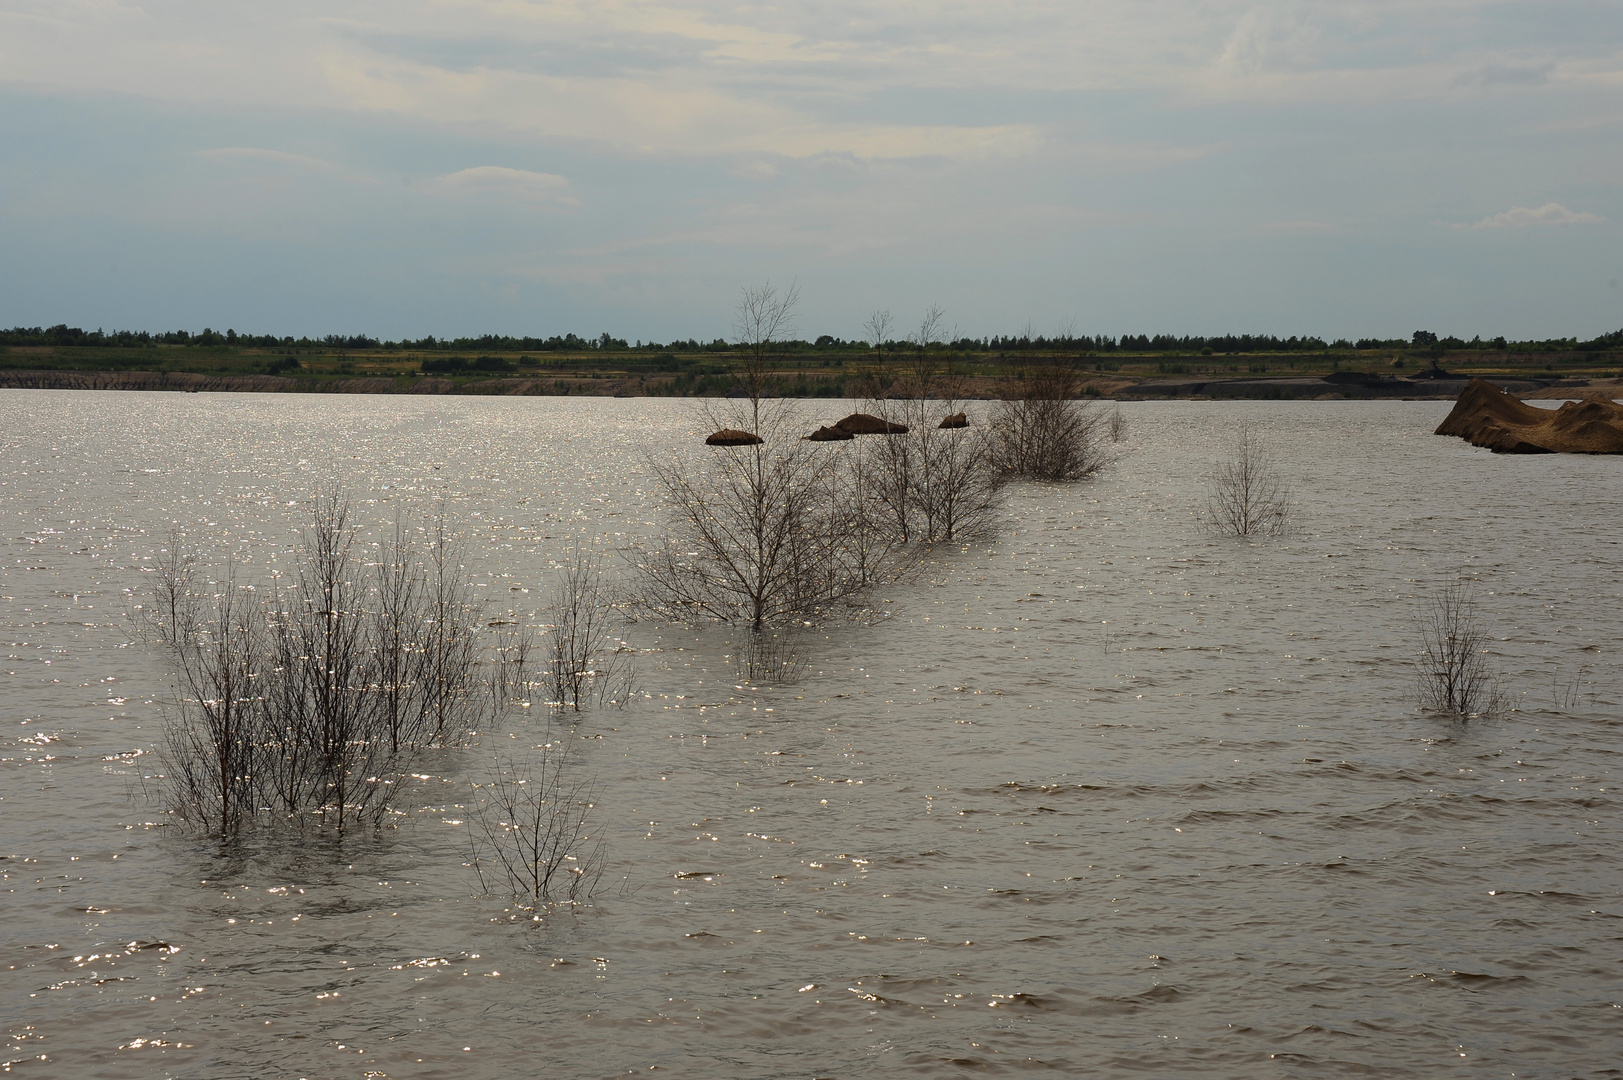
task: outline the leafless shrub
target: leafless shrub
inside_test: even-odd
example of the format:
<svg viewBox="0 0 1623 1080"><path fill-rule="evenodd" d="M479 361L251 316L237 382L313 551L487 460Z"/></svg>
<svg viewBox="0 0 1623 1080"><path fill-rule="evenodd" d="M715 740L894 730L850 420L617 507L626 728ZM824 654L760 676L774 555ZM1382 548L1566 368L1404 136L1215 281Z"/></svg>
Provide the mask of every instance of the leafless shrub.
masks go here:
<svg viewBox="0 0 1623 1080"><path fill-rule="evenodd" d="M173 643L181 701L180 715L165 728L162 754L169 766L165 771L171 805L177 816L207 830L228 834L257 812L267 706L260 677L264 661L263 621L252 601L241 598L233 569L229 563L223 581L217 582L212 611L203 619L195 593L189 589L170 612L181 617L160 625L187 628Z"/></svg>
<svg viewBox="0 0 1623 1080"><path fill-rule="evenodd" d="M1080 373L1064 358L1055 358L1026 366L995 407L988 425L988 451L993 468L1004 477L1057 481L1072 481L1087 478L1111 461L1103 449L1104 419L1099 411L1081 399L1082 385Z"/></svg>
<svg viewBox="0 0 1623 1080"><path fill-rule="evenodd" d="M188 639L197 627L189 621L197 616L200 597L194 596L199 569L195 552L187 549L184 535L177 527L170 530L164 543L155 551L150 601L138 604L129 614L136 630L143 637L173 647Z"/></svg>
<svg viewBox="0 0 1623 1080"><path fill-rule="evenodd" d="M743 429L759 435L760 403L767 392L770 374L770 356L772 348L790 333L794 327L799 295L795 284L781 292L768 281L758 287L747 287L742 290L735 312L734 339L742 353L742 360L735 369L734 376L751 408L751 424Z"/></svg>
<svg viewBox="0 0 1623 1080"><path fill-rule="evenodd" d="M892 322L892 313L888 310L874 310L864 322L864 331L866 339L876 352L882 352L889 339Z"/></svg>
<svg viewBox="0 0 1623 1080"><path fill-rule="evenodd" d="M1120 442L1127 436L1127 425L1126 420L1118 405L1112 411L1109 421L1109 434L1112 442Z"/></svg>
<svg viewBox="0 0 1623 1080"><path fill-rule="evenodd" d="M451 540L443 516L437 520L424 559L425 586L417 622L424 627L419 647L423 655L417 685L415 731L424 742L438 742L460 723L478 715L470 709L478 690L477 666L481 658L480 632L485 620L485 608L473 598L461 547Z"/></svg>
<svg viewBox="0 0 1623 1080"><path fill-rule="evenodd" d="M848 578L850 599L857 600L870 588L903 578L912 572L922 554L887 512L887 501L895 498L895 477L886 471L893 463L884 459L885 443L876 441L894 436L871 436L830 447L830 467L822 477L824 489L818 498L828 517L819 527L828 530L835 572Z"/></svg>
<svg viewBox="0 0 1623 1080"><path fill-rule="evenodd" d="M855 604L878 581L893 580L911 566L916 556L864 527L863 509L848 482L849 459L839 451L849 444L805 442L799 438L798 418L784 402L750 403L763 441L758 445L714 448L699 463L683 456L650 461L650 467L665 496L670 515L667 542L645 553L635 593L637 607L680 619L709 618L758 630L790 620L821 616L842 605Z"/></svg>
<svg viewBox="0 0 1623 1080"><path fill-rule="evenodd" d="M1585 694L1586 677L1589 673L1589 668L1585 665L1579 667L1574 675L1566 678L1560 670L1552 674L1552 695L1554 708L1559 711L1568 711L1576 709L1587 699L1589 705L1593 707L1597 699L1593 682L1588 682L1589 692Z"/></svg>
<svg viewBox="0 0 1623 1080"><path fill-rule="evenodd" d="M368 614L370 636L376 647L376 688L392 748L397 750L404 736L409 743L416 733L414 721L420 712L414 707L424 651L413 647L421 641L420 607L426 591L426 578L415 561L402 521L397 519L392 536L380 544L380 554L373 573L374 602Z"/></svg>
<svg viewBox="0 0 1623 1080"><path fill-rule="evenodd" d="M1205 518L1208 527L1217 534L1238 537L1282 535L1288 526L1292 502L1290 490L1280 478L1271 458L1254 432L1248 427L1242 427L1228 458L1217 465L1209 476Z"/></svg>
<svg viewBox="0 0 1623 1080"><path fill-rule="evenodd" d="M175 624L194 628L174 645L178 707L167 728L164 744L171 810L182 820L223 836L257 816L312 821L343 831L355 822L380 824L415 755L494 709L481 681L480 609L469 594L465 575L447 545L443 526L420 561L398 526L372 572L355 561L348 505L335 490L315 500L296 568L261 601L227 572L207 610L194 589Z"/></svg>
<svg viewBox="0 0 1623 1080"><path fill-rule="evenodd" d="M742 681L754 683L770 682L780 684L792 684L798 681L801 668L801 655L799 635L789 626L772 630L750 631L734 655L738 676Z"/></svg>
<svg viewBox="0 0 1623 1080"><path fill-rule="evenodd" d="M871 348L870 357L853 371L850 384L856 391L856 396L878 399L889 397L899 375L886 361L893 321L891 312L887 310L874 310L864 322L864 335Z"/></svg>
<svg viewBox="0 0 1623 1080"><path fill-rule="evenodd" d="M937 396L961 397L950 365L939 351L941 336L945 327L945 311L937 305L932 304L925 311L918 326L908 340L911 348L904 392L905 397L919 399Z"/></svg>
<svg viewBox="0 0 1623 1080"><path fill-rule="evenodd" d="M1424 709L1464 717L1495 712L1503 707L1495 686L1495 674L1487 655L1488 636L1482 626L1473 589L1469 585L1457 584L1444 588L1430 600L1419 620L1420 655L1417 661L1420 703Z"/></svg>
<svg viewBox="0 0 1623 1080"><path fill-rule="evenodd" d="M629 650L612 633L609 598L601 579L601 560L588 552L579 549L560 569L550 608L551 625L548 630L549 662L545 683L554 706L576 711L595 694L599 704L610 703L623 705L628 701L634 676L629 660Z"/></svg>
<svg viewBox="0 0 1623 1080"><path fill-rule="evenodd" d="M903 433L858 437L844 481L861 496L854 501L867 518L863 526L898 544L968 541L982 538L992 531L1002 500L982 427L942 427L943 419L964 411L964 380L939 348L946 314L932 304L908 339L904 365L879 382L870 381L867 411L907 430ZM871 321L870 333L876 338L889 327L887 312L882 323Z"/></svg>
<svg viewBox="0 0 1623 1080"><path fill-rule="evenodd" d="M590 898L601 876L604 863L604 841L590 833L597 791L595 780L577 775L572 760L573 730L557 729L526 759L495 763L486 782L474 784L470 810L472 866L486 892L499 879L520 907L533 911L549 901L574 901Z"/></svg>
<svg viewBox="0 0 1623 1080"><path fill-rule="evenodd" d="M491 620L487 625L492 634L490 649L491 660L486 682L489 695L488 708L492 716L499 716L511 708L528 708L538 683L532 679L531 655L536 641L532 632L516 618Z"/></svg>
<svg viewBox="0 0 1623 1080"><path fill-rule="evenodd" d="M941 420L963 407L955 396L937 398L876 401L869 406L882 419L908 427L904 434L859 437L852 462L858 484L872 494L868 504L877 524L901 543L965 542L984 538L993 531L1002 502L998 476L994 470L983 428L942 428Z"/></svg>

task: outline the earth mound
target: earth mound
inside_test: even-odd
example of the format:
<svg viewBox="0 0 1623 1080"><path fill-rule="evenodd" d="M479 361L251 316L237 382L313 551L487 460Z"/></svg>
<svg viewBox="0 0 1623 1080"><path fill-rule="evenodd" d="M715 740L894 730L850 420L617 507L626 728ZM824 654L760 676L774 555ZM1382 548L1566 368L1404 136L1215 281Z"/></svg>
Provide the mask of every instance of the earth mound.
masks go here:
<svg viewBox="0 0 1623 1080"><path fill-rule="evenodd" d="M813 433L803 437L807 441L842 441L854 439L853 433L838 427L821 426Z"/></svg>
<svg viewBox="0 0 1623 1080"><path fill-rule="evenodd" d="M1485 380L1475 378L1463 389L1452 411L1435 432L1444 435L1456 435L1498 453L1579 453L1602 454L1623 453L1623 408L1600 391L1591 391L1583 400L1565 403L1553 411L1529 405Z"/></svg>
<svg viewBox="0 0 1623 1080"><path fill-rule="evenodd" d="M909 430L906 425L886 421L870 414L862 413L854 413L838 422L835 426L853 435L876 434L903 434Z"/></svg>
<svg viewBox="0 0 1623 1080"><path fill-rule="evenodd" d="M965 428L969 426L969 422L966 412L957 412L959 413L949 415L942 420L938 427L942 429L948 429Z"/></svg>
<svg viewBox="0 0 1623 1080"><path fill-rule="evenodd" d="M705 441L707 445L720 446L739 446L760 444L764 441L755 434L734 429L722 429L708 436Z"/></svg>

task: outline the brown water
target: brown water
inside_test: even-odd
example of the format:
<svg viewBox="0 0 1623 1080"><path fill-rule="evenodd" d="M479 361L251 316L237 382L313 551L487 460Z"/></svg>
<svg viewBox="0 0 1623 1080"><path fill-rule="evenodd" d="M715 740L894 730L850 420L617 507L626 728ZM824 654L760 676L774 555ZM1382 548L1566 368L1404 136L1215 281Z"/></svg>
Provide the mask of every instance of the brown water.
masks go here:
<svg viewBox="0 0 1623 1080"><path fill-rule="evenodd" d="M123 612L171 521L258 574L280 565L311 491L336 476L372 525L443 503L473 552L482 592L501 608L532 611L550 583L548 563L582 540L619 550L648 532L655 515L639 455L693 442L691 402L640 400L341 398L0 391L0 606L9 648L0 678L0 1054L16 1076L351 1077L869 1076L1606 1077L1623 1075L1623 827L1620 823L1623 460L1495 456L1431 434L1446 402L1148 403L1123 406L1131 428L1117 465L1091 484L1015 489L996 542L942 555L922 581L884 594L889 617L873 627L818 628L798 687L739 689L723 635L636 626L645 701L588 716L579 732L583 767L599 776L608 872L592 905L516 926L501 898L478 895L459 803L491 752L540 742L541 719L517 719L430 764L399 825L376 839L263 836L231 850L174 833L144 796L167 690L163 657L131 634ZM1463 576L1476 579L1514 713L1465 725L1413 708L1416 597ZM1255 545L1203 536L1197 521L1202 473L1236 423L1253 422L1288 468L1300 508L1293 536Z"/></svg>

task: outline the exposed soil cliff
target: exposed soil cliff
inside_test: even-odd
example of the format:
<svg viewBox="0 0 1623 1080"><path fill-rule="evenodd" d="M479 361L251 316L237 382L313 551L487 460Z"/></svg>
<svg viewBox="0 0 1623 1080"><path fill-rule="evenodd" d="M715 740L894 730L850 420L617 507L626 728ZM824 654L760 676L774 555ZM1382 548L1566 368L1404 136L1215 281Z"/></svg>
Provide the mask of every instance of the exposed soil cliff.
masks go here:
<svg viewBox="0 0 1623 1080"><path fill-rule="evenodd" d="M1581 401L1570 401L1554 410L1528 405L1483 379L1472 380L1461 393L1451 413L1436 430L1436 434L1460 436L1473 444L1502 453L1581 453L1602 454L1623 453L1623 407L1601 392L1593 391Z"/></svg>

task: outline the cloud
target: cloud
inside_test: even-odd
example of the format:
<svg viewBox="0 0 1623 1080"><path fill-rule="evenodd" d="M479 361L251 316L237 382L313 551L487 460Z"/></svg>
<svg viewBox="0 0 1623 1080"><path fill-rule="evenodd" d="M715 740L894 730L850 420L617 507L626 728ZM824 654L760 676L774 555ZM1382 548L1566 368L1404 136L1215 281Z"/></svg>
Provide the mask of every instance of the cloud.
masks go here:
<svg viewBox="0 0 1623 1080"><path fill-rule="evenodd" d="M1487 63L1474 70L1463 72L1455 78L1453 85L1457 87L1474 86L1536 86L1548 83L1555 66L1553 62L1545 61L1537 64L1497 63Z"/></svg>
<svg viewBox="0 0 1623 1080"><path fill-rule="evenodd" d="M1536 53L1506 51L1495 0L1447 0L1421 5L1388 0L1028 0L1016 5L808 0L796 5L740 5L730 0L623 0L601 5L572 0L291 0L279 5L204 5L188 0L0 0L0 67L11 85L79 91L99 90L188 103L386 114L436 125L466 125L525 138L582 140L625 154L729 159L845 153L862 158L1024 159L1055 140L1050 109L1036 118L997 104L972 120L955 110L951 93L984 92L988 102L1100 91L1154 93L1173 101L1361 102L1499 92L1537 93L1540 81L1585 78L1606 94L1619 78L1620 57L1597 56L1592 38L1554 25L1538 38ZM889 96L912 103L902 116L876 104Z"/></svg>
<svg viewBox="0 0 1623 1080"><path fill-rule="evenodd" d="M1574 211L1556 203L1549 203L1537 208L1517 207L1470 224L1455 224L1455 228L1473 230L1601 223L1606 219L1589 212Z"/></svg>
<svg viewBox="0 0 1623 1080"><path fill-rule="evenodd" d="M436 195L462 199L534 204L580 205L580 201L569 193L570 181L563 176L496 166L479 166L436 177L420 185L420 189Z"/></svg>
<svg viewBox="0 0 1623 1080"><path fill-rule="evenodd" d="M728 170L729 174L735 177L748 180L761 181L773 179L781 175L781 170L767 161L758 160L751 162L740 164Z"/></svg>

